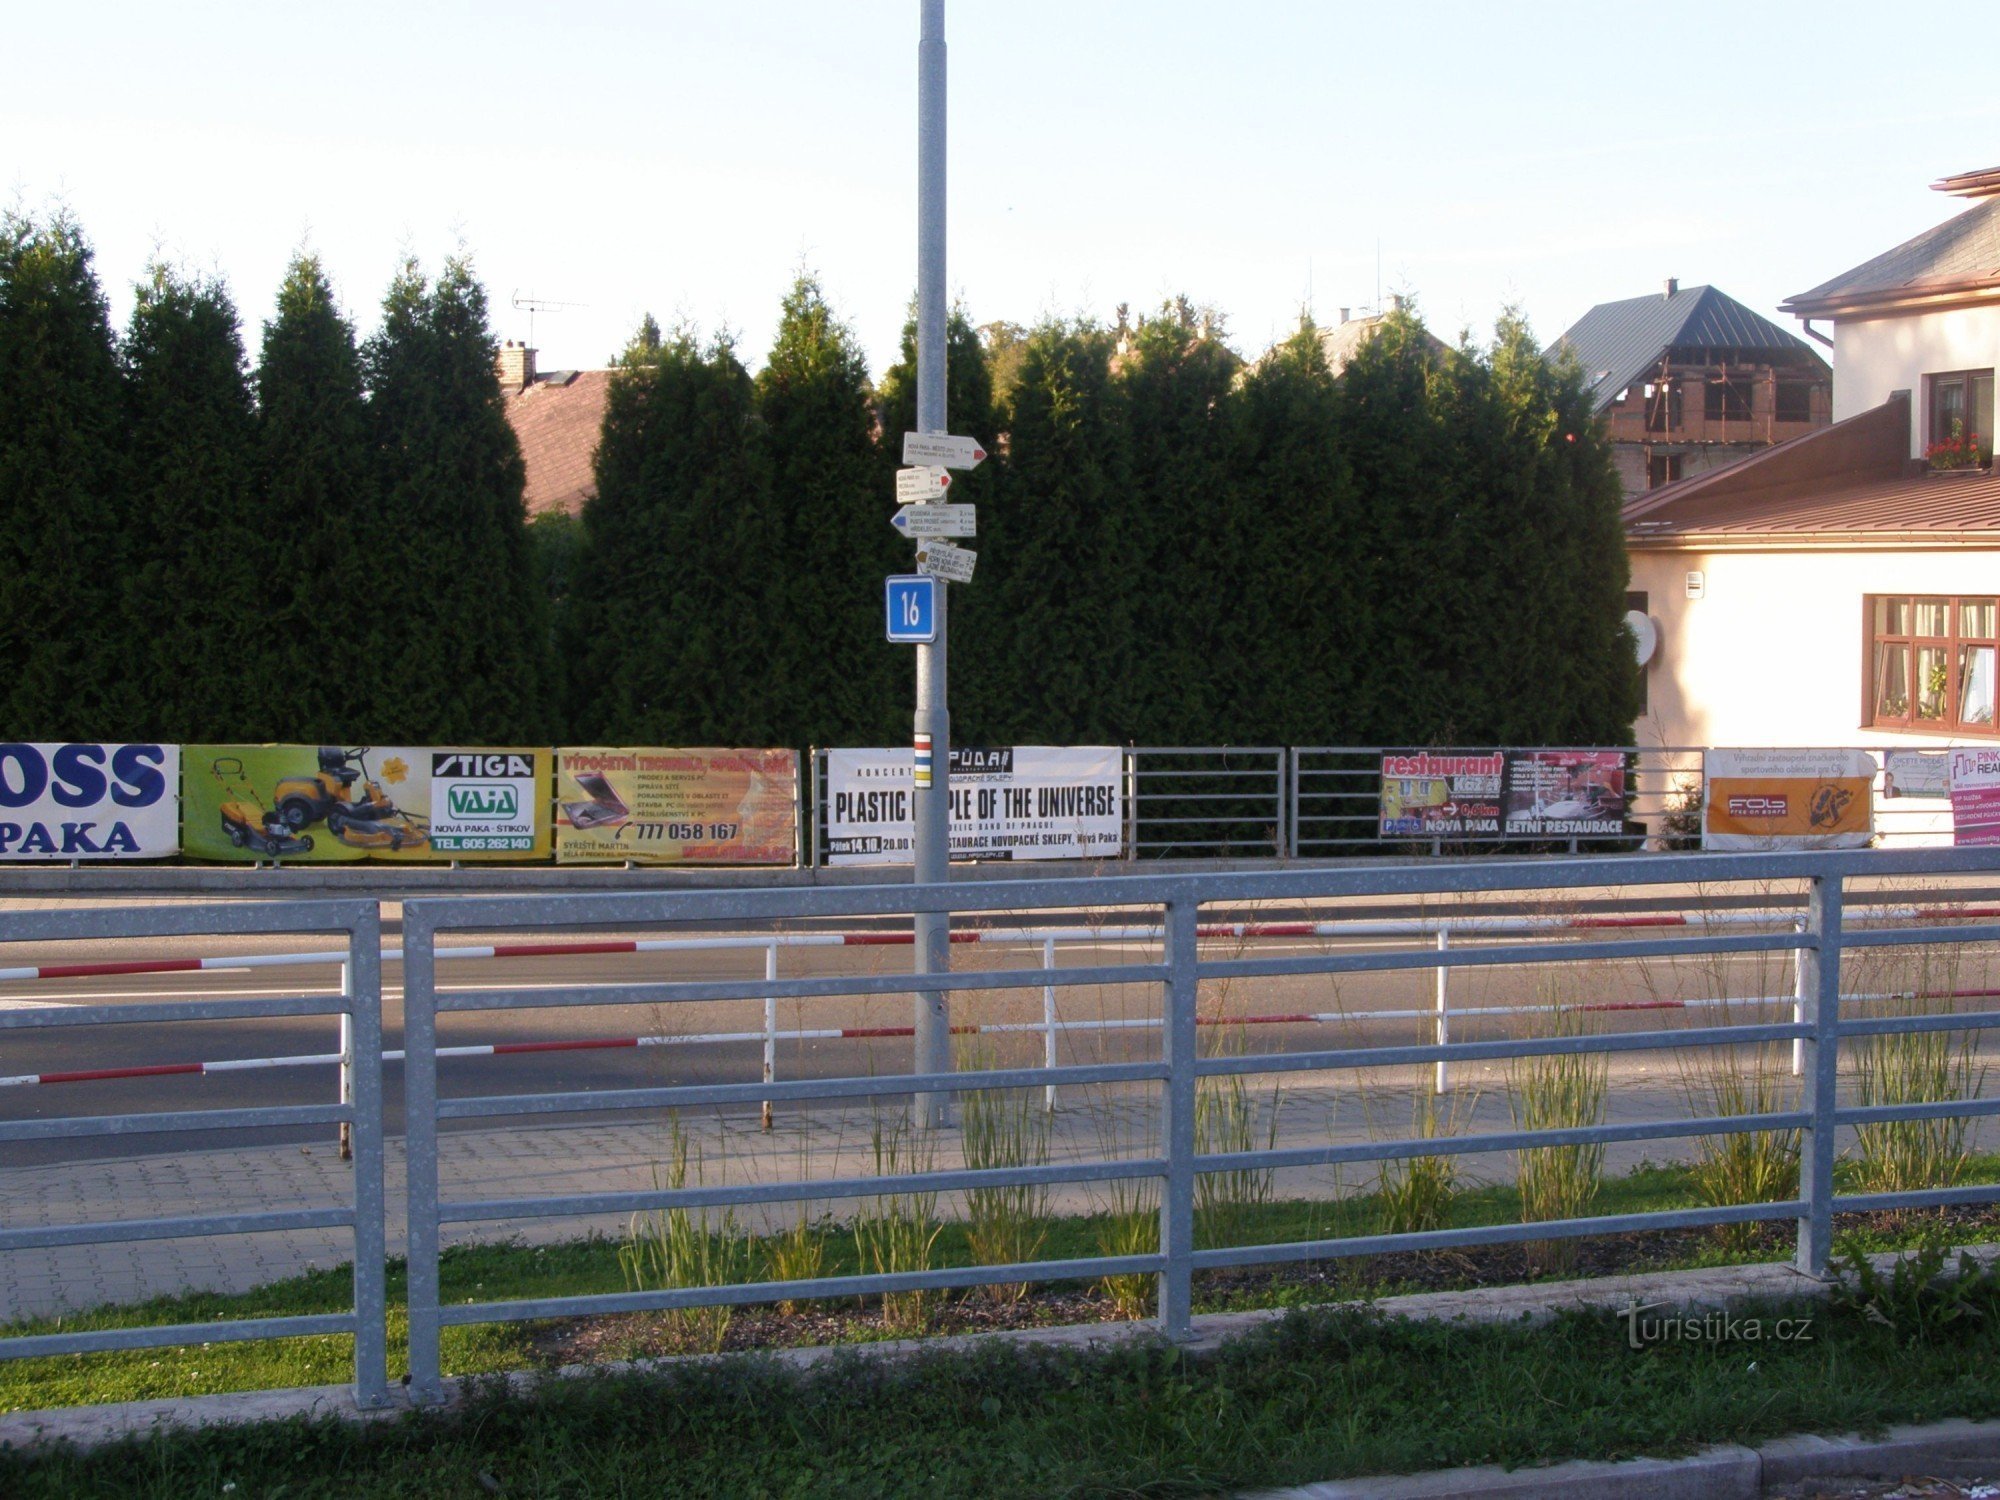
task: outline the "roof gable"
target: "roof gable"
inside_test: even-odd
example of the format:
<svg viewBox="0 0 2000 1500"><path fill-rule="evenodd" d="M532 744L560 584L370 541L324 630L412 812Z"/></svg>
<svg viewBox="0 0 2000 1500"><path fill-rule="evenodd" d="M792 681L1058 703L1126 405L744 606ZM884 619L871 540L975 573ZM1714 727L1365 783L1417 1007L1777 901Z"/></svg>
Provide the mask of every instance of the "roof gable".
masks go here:
<svg viewBox="0 0 2000 1500"><path fill-rule="evenodd" d="M1802 316L1835 314L1871 305L1889 304L1913 295L2000 286L2000 197L1988 197L1952 218L1806 292L1788 299L1783 310Z"/></svg>
<svg viewBox="0 0 2000 1500"><path fill-rule="evenodd" d="M1555 343L1554 350L1571 350L1583 368L1595 409L1601 410L1674 349L1736 350L1820 361L1804 341L1712 286L1697 286L1594 306Z"/></svg>

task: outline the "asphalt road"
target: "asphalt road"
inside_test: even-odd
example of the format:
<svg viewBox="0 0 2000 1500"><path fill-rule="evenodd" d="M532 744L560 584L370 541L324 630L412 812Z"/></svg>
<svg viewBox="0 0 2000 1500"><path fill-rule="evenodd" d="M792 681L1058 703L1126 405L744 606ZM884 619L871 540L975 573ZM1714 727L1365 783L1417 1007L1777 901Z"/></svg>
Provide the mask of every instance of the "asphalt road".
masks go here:
<svg viewBox="0 0 2000 1500"><path fill-rule="evenodd" d="M1664 1001L1791 994L1789 954L1455 970L1451 980L1454 1040L1512 1034L1527 1018L1462 1014L1473 1007L1586 1002L1650 1007ZM1204 985L1203 1012L1226 1016L1306 1012L1341 1014L1336 1023L1259 1025L1228 1033L1228 1045L1269 1052L1428 1040L1435 971L1405 973L1241 979ZM0 1030L0 1076L332 1052L338 1047L332 1017ZM754 1081L760 1074L761 1046L748 1042L441 1060L441 1092L451 1095L621 1088L650 1084ZM335 1069L323 1066L0 1088L0 1120L289 1104L334 1097ZM441 1017L440 1045L760 1030L764 1007L754 1000L482 1012ZM646 980L760 978L764 953L752 951L582 955L442 964L438 977L443 990L547 987ZM0 983L0 1009L129 1004L166 998L331 992L339 983L335 964L296 968ZM2000 987L1991 947L1950 960L1940 948L1851 956L1850 990ZM198 1138L180 1131L6 1145L0 1155L17 1165L174 1151L238 1142L310 1141L322 1132L253 1130ZM1022 986L957 1000L955 1022L1039 1022L1039 944L984 944L954 949L956 967L1021 970ZM70 962L139 956L300 951L331 945L288 937L11 946L0 963ZM780 1042L776 1067L780 1079L885 1073L908 1066L908 1038ZM875 997L780 1002L778 1028L907 1026L912 1009L907 992ZM780 977L908 973L911 949L887 946L784 950ZM1064 1020L1132 1020L1158 1015L1157 985L1064 986L1057 1001ZM1204 956L1298 956L1319 952L1415 951L1413 940L1338 942L1316 938L1205 942ZM1155 1056L1157 1030L1066 1034L1063 1061ZM1594 1011L1605 1030L1674 1029L1753 1016L1714 1009ZM1620 1089L1670 1087L1679 1067L1672 1053L1614 1056L1614 1113ZM1136 943L1065 944L1057 961L1067 967L1150 960L1158 948ZM383 978L388 1046L401 1047L401 966L391 963ZM1042 1056L1039 1036L989 1038L995 1059L1030 1066ZM391 1063L384 1078L389 1132L401 1133L401 1067ZM1396 1011L1403 1019L1348 1020L1355 1011Z"/></svg>

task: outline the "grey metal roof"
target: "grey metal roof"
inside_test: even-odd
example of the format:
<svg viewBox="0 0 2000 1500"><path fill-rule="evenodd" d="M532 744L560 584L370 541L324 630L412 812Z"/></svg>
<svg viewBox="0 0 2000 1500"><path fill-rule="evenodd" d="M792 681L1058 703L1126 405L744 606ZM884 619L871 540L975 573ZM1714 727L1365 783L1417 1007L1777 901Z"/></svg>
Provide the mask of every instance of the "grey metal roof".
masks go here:
<svg viewBox="0 0 2000 1500"><path fill-rule="evenodd" d="M1697 348L1806 355L1819 364L1812 350L1800 339L1712 286L1679 288L1671 295L1658 294L1595 305L1557 341L1551 352L1574 350L1590 387L1595 408L1600 410L1657 364L1667 350Z"/></svg>
<svg viewBox="0 0 2000 1500"><path fill-rule="evenodd" d="M1833 299L1895 292L1937 283L2000 279L2000 196L1980 202L1947 221L1802 294L1787 299L1787 309Z"/></svg>

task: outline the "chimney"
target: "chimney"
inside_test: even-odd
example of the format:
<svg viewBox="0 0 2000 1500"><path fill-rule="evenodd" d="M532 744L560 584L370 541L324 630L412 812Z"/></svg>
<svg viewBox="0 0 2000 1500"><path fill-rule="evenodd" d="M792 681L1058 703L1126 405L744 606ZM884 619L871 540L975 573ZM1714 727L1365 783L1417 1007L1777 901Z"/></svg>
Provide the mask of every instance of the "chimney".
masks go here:
<svg viewBox="0 0 2000 1500"><path fill-rule="evenodd" d="M536 350L509 339L499 350L496 361L496 376L503 391L517 392L532 384L536 375Z"/></svg>
<svg viewBox="0 0 2000 1500"><path fill-rule="evenodd" d="M1668 277L1664 283L1664 297L1670 300L1678 292L1678 278Z"/></svg>
<svg viewBox="0 0 2000 1500"><path fill-rule="evenodd" d="M1342 306L1339 310L1339 322L1343 325L1350 321L1351 308L1347 306Z"/></svg>
<svg viewBox="0 0 2000 1500"><path fill-rule="evenodd" d="M1390 311L1398 314L1404 310L1404 297L1400 294L1390 294Z"/></svg>

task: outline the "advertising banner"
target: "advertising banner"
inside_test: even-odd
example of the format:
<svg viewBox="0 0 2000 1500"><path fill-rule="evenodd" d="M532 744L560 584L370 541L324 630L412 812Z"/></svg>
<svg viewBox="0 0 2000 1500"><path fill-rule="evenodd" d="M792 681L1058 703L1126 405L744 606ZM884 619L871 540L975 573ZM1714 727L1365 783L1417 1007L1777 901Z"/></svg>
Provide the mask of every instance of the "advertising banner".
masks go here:
<svg viewBox="0 0 2000 1500"><path fill-rule="evenodd" d="M21 742L0 744L0 860L84 860L161 858L175 854L179 847L179 747L170 744Z"/></svg>
<svg viewBox="0 0 2000 1500"><path fill-rule="evenodd" d="M797 754L791 750L639 747L570 747L557 750L555 845L557 863L792 864L796 856Z"/></svg>
<svg viewBox="0 0 2000 1500"><path fill-rule="evenodd" d="M1874 758L1863 751L1794 749L1711 749L1705 753L1704 849L1728 851L1868 847L1873 831L1872 791L1876 769Z"/></svg>
<svg viewBox="0 0 2000 1500"><path fill-rule="evenodd" d="M183 849L193 858L236 861L279 860L318 863L365 861L534 860L550 855L551 750L529 748L465 748L215 744L184 746L181 768Z"/></svg>
<svg viewBox="0 0 2000 1500"><path fill-rule="evenodd" d="M1499 837L1505 758L1501 752L1409 751L1382 756L1378 832L1381 838L1447 839L1482 838L1491 839Z"/></svg>
<svg viewBox="0 0 2000 1500"><path fill-rule="evenodd" d="M1949 790L1953 819L1953 843L1959 846L2000 846L2000 747L1983 748L1955 748L1949 752Z"/></svg>
<svg viewBox="0 0 2000 1500"><path fill-rule="evenodd" d="M1625 831L1625 755L1617 751L1536 750L1506 754L1504 834L1510 838L1616 837Z"/></svg>
<svg viewBox="0 0 2000 1500"><path fill-rule="evenodd" d="M1116 747L957 747L949 752L951 858L971 860L1112 859L1121 853L1124 811L1121 751ZM910 864L913 857L913 752L908 749L829 750L824 814L829 864Z"/></svg>
<svg viewBox="0 0 2000 1500"><path fill-rule="evenodd" d="M1921 798L1944 799L1950 795L1951 769L1948 753L1941 751L1890 750L1885 752L1881 796L1885 800L1901 798Z"/></svg>

